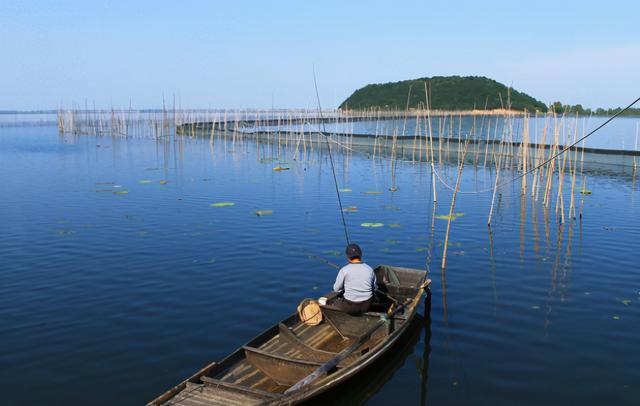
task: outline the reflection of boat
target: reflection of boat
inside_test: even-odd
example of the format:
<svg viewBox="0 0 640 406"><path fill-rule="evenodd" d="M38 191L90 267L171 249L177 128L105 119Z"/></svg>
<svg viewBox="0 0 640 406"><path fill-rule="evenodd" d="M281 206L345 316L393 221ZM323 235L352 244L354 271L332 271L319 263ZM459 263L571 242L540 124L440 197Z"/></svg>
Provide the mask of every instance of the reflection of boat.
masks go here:
<svg viewBox="0 0 640 406"><path fill-rule="evenodd" d="M349 396L366 398L376 391L393 374L392 361L407 348L416 334L414 321L418 304L423 293L430 283L423 270L379 265L375 270L379 283L379 289L384 292L387 300L376 303L371 312L354 317L335 309L331 305L336 295L331 296L322 310L325 321L315 326L306 325L294 314L269 329L218 363L211 363L183 382L152 401L150 405L169 404L202 405L257 404L293 404L319 400L333 396L341 399L348 394L341 391L346 380L367 381L370 386ZM378 365L381 370L375 370L374 365Z"/></svg>

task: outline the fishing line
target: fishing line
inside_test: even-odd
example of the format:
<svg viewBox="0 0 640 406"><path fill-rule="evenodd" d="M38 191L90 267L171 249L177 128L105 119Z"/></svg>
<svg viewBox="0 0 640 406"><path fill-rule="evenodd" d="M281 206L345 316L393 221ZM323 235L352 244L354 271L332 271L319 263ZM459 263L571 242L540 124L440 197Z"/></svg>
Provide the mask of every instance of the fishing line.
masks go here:
<svg viewBox="0 0 640 406"><path fill-rule="evenodd" d="M337 198L339 205L344 232L347 245L351 244L350 243L347 226L337 180L334 163L332 155L331 146L329 142L329 137L326 132L325 124L324 119L322 112L321 104L318 91L317 83L315 71L315 67L313 67L313 74L314 84L318 107L318 111L322 125L323 130L320 132L325 138L326 143L328 150L330 161L334 182Z"/></svg>

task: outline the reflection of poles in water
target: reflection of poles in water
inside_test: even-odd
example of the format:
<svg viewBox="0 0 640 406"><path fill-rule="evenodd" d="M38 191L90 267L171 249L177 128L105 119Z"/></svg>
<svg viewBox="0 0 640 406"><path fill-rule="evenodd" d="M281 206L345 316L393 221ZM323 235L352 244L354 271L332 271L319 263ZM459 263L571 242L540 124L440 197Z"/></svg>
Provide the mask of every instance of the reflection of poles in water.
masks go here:
<svg viewBox="0 0 640 406"><path fill-rule="evenodd" d="M638 150L638 139L640 132L640 122L638 122L637 121L636 126L635 146L635 148L634 148L637 153ZM633 159L633 172L635 178L635 175L637 167L636 157L634 154Z"/></svg>
<svg viewBox="0 0 640 406"><path fill-rule="evenodd" d="M565 282L568 283L571 275L570 270L570 266L571 252L573 236L573 224L569 223L568 229L567 242L567 248L565 256L563 271L564 271L562 275ZM562 293L563 299L565 299L564 295L567 289L563 289L561 293Z"/></svg>
<svg viewBox="0 0 640 406"><path fill-rule="evenodd" d="M545 239L547 247L547 251L550 247L550 237L549 216L549 209L548 207L543 205L543 218L545 229Z"/></svg>
<svg viewBox="0 0 640 406"><path fill-rule="evenodd" d="M551 303L554 295L557 289L558 277L558 272L560 265L562 246L563 229L558 227L557 231L556 246L556 256L550 277L550 286L547 299L545 319L544 325L545 329L547 328L550 323L550 317L552 309Z"/></svg>
<svg viewBox="0 0 640 406"><path fill-rule="evenodd" d="M538 215L536 206L535 206L532 201L532 207L531 205L532 213L532 217L533 239L533 249L535 254L539 254L539 237L538 222L537 224L538 219L537 215Z"/></svg>
<svg viewBox="0 0 640 406"><path fill-rule="evenodd" d="M525 237L524 239L525 231L524 233L525 228L526 214L526 196L524 192L521 195L520 226L520 258L523 259L524 257L524 243Z"/></svg>
<svg viewBox="0 0 640 406"><path fill-rule="evenodd" d="M490 227L488 227L489 251L489 255L491 274L491 280L493 293L494 305L494 316L498 315L497 314L497 304L498 300L497 296L496 279L496 266L495 259L493 253L493 235Z"/></svg>
<svg viewBox="0 0 640 406"><path fill-rule="evenodd" d="M430 341L431 339L431 289L427 290L427 291L424 303L425 307L424 314L425 316L423 322L424 330L423 343L424 343L422 355L422 364L420 370L419 368L421 385L420 390L420 405L426 405L428 396L428 385L429 363L429 357L431 349Z"/></svg>

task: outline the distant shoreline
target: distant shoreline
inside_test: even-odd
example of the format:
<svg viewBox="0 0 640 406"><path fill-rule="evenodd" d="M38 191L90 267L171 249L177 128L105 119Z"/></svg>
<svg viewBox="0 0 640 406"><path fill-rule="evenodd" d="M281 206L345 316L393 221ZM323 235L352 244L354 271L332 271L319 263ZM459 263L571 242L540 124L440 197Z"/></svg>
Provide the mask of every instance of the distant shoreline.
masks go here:
<svg viewBox="0 0 640 406"><path fill-rule="evenodd" d="M407 110L363 109L344 109L322 110L328 113L332 112L347 116L369 116L374 120L376 117L385 118L396 116L403 116L408 113L409 116L425 115L437 116L435 117L456 115L465 116L503 116L507 115L518 116L523 116L526 112L522 110L495 109L489 110L476 109L468 110L430 110L411 108ZM217 112L221 113L225 112L230 113L283 113L294 112L298 113L311 112L316 112L316 110L294 109L178 109L182 112ZM125 112L138 113L154 113L171 112L173 109L106 109L88 110L80 109L75 111L79 113L112 112L121 113ZM26 115L49 114L57 114L59 110L0 110L0 115ZM615 115L607 113L598 113L592 112L589 114L579 114L580 117L609 117ZM527 113L531 116L539 116L552 115L551 111L543 112L538 111ZM626 117L640 117L640 113L633 112L620 115ZM575 114L575 112L568 112L564 115ZM564 113L557 113L555 114L561 115Z"/></svg>

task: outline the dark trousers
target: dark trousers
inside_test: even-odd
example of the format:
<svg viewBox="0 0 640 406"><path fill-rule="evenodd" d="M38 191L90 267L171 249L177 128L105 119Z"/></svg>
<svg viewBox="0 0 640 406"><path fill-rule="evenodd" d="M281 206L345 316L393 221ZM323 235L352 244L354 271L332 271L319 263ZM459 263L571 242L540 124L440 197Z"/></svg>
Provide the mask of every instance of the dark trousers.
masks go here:
<svg viewBox="0 0 640 406"><path fill-rule="evenodd" d="M367 300L360 302L356 302L350 301L342 297L337 297L331 304L332 306L352 315L359 315L368 311L373 301L373 297Z"/></svg>

